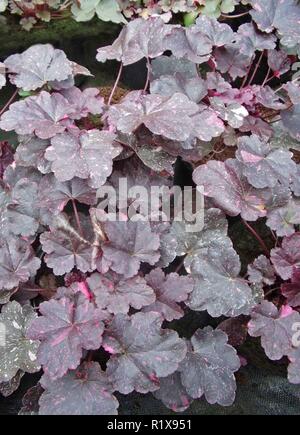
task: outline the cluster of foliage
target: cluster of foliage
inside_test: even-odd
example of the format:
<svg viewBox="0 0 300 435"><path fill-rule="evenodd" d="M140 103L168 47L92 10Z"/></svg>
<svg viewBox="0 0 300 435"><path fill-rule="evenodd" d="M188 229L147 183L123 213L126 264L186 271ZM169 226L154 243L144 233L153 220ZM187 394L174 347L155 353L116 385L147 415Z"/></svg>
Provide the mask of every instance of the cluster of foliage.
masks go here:
<svg viewBox="0 0 300 435"><path fill-rule="evenodd" d="M0 324L5 326L6 346L0 346L0 393L7 395L16 390L24 373L44 372L39 384L26 394L22 412L33 412L31 404L37 401L40 414L116 414L118 406L118 393L152 393L173 411L184 411L195 400L205 397L210 404L231 405L235 398L236 383L235 376L243 360L236 350L249 336L261 338L261 344L270 360L287 360L289 382L300 383L300 349L293 340L294 328L300 321L300 206L299 165L293 151L300 150L300 86L292 70L300 50L300 7L295 0L256 0L247 2L252 6L247 21L235 31L225 22L201 15L190 28L166 23L160 17L138 18L128 23L112 45L98 48L97 61L117 60L121 64L117 80L109 99L105 102L96 88L79 89L75 84L75 75L90 73L85 68L70 61L63 52L48 45L34 45L23 53L10 56L0 65L1 87L8 81L18 89L1 111L0 129L18 134L18 145L15 152L8 143L1 143L0 240ZM206 199L204 229L196 233L187 232L185 222L153 222L147 220L106 222L99 204L99 189L104 185L117 187L119 178L126 177L129 185L171 186L177 157L192 165L194 185L203 186ZM228 234L228 217L238 217L259 241L264 252L241 275L241 261ZM129 92L117 104L112 104L113 95L124 66L133 64L146 58L148 74L144 89ZM180 337L173 326L191 312L207 312L219 326L198 329L189 337ZM274 235L273 247L270 251L251 225L259 219ZM232 158L219 159L223 151L232 153ZM133 204L131 198L120 212ZM266 70L262 80L257 73Z"/></svg>
<svg viewBox="0 0 300 435"><path fill-rule="evenodd" d="M0 0L0 13L5 11L10 14L14 14L20 16L20 24L26 30L31 30L33 26L39 22L48 22L52 19L59 19L71 16L77 21L81 22L91 20L95 15L100 19L104 21L111 21L117 23L124 23L128 19L139 16L146 18L156 15L164 16L164 20L170 20L173 14L182 13L188 14L186 20L194 20L200 13L212 17L218 17L223 13L229 13L234 11L236 5L241 2L238 0L200 0L196 1L192 0Z"/></svg>

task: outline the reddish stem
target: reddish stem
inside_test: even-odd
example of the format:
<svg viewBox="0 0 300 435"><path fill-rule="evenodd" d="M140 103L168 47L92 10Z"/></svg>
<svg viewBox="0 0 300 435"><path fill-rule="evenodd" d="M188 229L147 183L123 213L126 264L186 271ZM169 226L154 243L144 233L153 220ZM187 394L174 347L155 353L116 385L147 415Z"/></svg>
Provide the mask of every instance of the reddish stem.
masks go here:
<svg viewBox="0 0 300 435"><path fill-rule="evenodd" d="M73 199L72 198L72 203L75 217L77 226L80 234L81 236L82 238L83 236L83 232L79 216L75 200Z"/></svg>
<svg viewBox="0 0 300 435"><path fill-rule="evenodd" d="M150 78L151 66L149 57L147 57L147 77L146 82L144 88L144 92L146 92L148 88L150 80Z"/></svg>
<svg viewBox="0 0 300 435"><path fill-rule="evenodd" d="M18 88L13 94L11 97L1 110L0 112L0 116L2 115L14 100L16 97L18 93Z"/></svg>
<svg viewBox="0 0 300 435"><path fill-rule="evenodd" d="M235 19L245 16L249 14L249 11L246 12L234 15L223 14L223 12L221 15L222 17L230 19Z"/></svg>
<svg viewBox="0 0 300 435"><path fill-rule="evenodd" d="M264 55L264 51L262 51L262 52L257 63L251 78L249 82L249 85L250 87L253 82L255 78L257 72L260 66Z"/></svg>
<svg viewBox="0 0 300 435"><path fill-rule="evenodd" d="M120 80L123 69L123 63L121 63L119 69L118 74L113 87L110 94L108 101L108 106L110 106L115 92L117 87Z"/></svg>
<svg viewBox="0 0 300 435"><path fill-rule="evenodd" d="M242 221L247 228L257 240L258 241L260 245L267 257L270 257L270 253L265 243L262 239L257 233L253 227L252 229L252 227L248 222L243 219L242 220Z"/></svg>

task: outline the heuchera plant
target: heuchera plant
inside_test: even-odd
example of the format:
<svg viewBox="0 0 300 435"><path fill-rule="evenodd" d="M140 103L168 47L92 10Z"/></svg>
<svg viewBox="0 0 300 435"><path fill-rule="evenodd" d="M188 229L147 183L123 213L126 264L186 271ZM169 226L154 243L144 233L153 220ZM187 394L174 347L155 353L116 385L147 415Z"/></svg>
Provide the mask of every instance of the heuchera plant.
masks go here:
<svg viewBox="0 0 300 435"><path fill-rule="evenodd" d="M300 172L297 156L300 146L300 95L299 76L292 70L300 51L300 7L295 0L256 0L244 2L245 23L234 27L231 17L216 18L202 15L189 27L166 23L161 17L137 18L125 25L112 45L98 48L97 61L117 60L121 66L109 98L105 101L97 88L79 89L75 84L76 75L91 75L88 70L68 59L63 52L48 45L36 45L19 54L11 55L0 64L0 85L10 82L17 89L1 111L0 129L18 134L18 145L15 150L6 142L1 142L0 155L1 190L0 195L0 301L1 307L0 392L7 396L17 389L24 373L43 372L40 382L25 395L22 413L59 414L117 414L119 393L151 393L174 411L187 410L192 401L204 397L211 404L230 405L234 402L236 386L235 374L245 360L240 347L249 336L259 338L268 359L287 361L289 382L300 384L300 348L295 337L300 320ZM147 220L104 221L99 202L103 186L117 186L120 177L126 177L129 185L142 185L150 191L151 185L170 186L173 182L175 161L178 157L192 166L194 186L202 187L205 196L204 229L188 233L184 222L154 222ZM228 234L228 222L233 217L240 221L261 246L261 254L241 272L241 261ZM147 77L144 89L130 91L114 105L113 98L124 67L146 59ZM176 326L191 311L208 313L219 327L196 328L189 336L179 336ZM274 238L269 242L252 227L256 221Z"/></svg>

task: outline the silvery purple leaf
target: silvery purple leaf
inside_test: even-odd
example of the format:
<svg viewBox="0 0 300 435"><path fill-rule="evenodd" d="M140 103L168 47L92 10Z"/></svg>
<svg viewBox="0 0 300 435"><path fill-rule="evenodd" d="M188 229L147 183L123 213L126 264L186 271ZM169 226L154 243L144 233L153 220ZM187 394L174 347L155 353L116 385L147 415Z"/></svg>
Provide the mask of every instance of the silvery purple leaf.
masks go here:
<svg viewBox="0 0 300 435"><path fill-rule="evenodd" d="M250 0L249 2L253 8L251 12L252 18L263 32L271 33L275 28L281 36L281 43L290 47L295 45L299 42L300 34L299 22L300 18L300 10L296 0Z"/></svg>
<svg viewBox="0 0 300 435"><path fill-rule="evenodd" d="M219 317L224 314L227 317L235 317L244 314L248 314L255 304L251 289L245 280L239 277L241 266L240 260L238 255L232 247L221 247L220 245L219 249L208 248L206 254L195 259L191 265L191 273L195 283L193 292L191 293L187 304L192 310L199 311L203 311L207 310L212 317Z"/></svg>
<svg viewBox="0 0 300 435"><path fill-rule="evenodd" d="M260 255L252 264L248 265L248 275L249 275L248 279L250 283L257 284L265 284L270 286L275 283L276 277L274 269L269 259L265 255Z"/></svg>
<svg viewBox="0 0 300 435"><path fill-rule="evenodd" d="M103 346L105 350L109 352L111 356L107 364L107 373L113 385L114 389L124 394L128 394L134 390L141 393L146 393L150 391L156 391L159 387L159 378L163 378L168 376L175 372L178 368L179 363L183 360L186 354L186 345L184 340L180 339L176 332L166 329L162 329L161 326L163 320L159 313L152 312L148 313L137 313L130 317L122 314L116 315L105 333L103 340Z"/></svg>
<svg viewBox="0 0 300 435"><path fill-rule="evenodd" d="M5 397L8 397L18 390L19 387L22 379L25 373L21 370L19 370L16 374L10 381L6 382L1 382L0 385L0 394Z"/></svg>
<svg viewBox="0 0 300 435"><path fill-rule="evenodd" d="M300 104L300 86L294 82L288 82L285 86L284 84L284 88L288 93L290 99L294 105Z"/></svg>
<svg viewBox="0 0 300 435"><path fill-rule="evenodd" d="M104 105L104 101L103 97L101 97L99 89L95 88L87 88L82 91L78 87L73 86L60 92L72 106L73 110L72 119L79 119L88 116L88 114L97 115L103 112Z"/></svg>
<svg viewBox="0 0 300 435"><path fill-rule="evenodd" d="M290 283L286 283L282 284L281 288L281 292L282 294L287 300L288 305L296 308L300 306L300 269L296 268L294 268L292 277Z"/></svg>
<svg viewBox="0 0 300 435"><path fill-rule="evenodd" d="M43 250L46 254L44 258L46 263L49 268L52 268L55 275L63 275L71 271L75 267L83 272L91 271L92 255L92 245L83 239L77 238L72 234L68 234L60 230L53 229L49 232L41 233L40 240Z"/></svg>
<svg viewBox="0 0 300 435"><path fill-rule="evenodd" d="M245 119L244 124L238 129L242 132L250 132L260 137L264 140L269 140L272 136L274 132L274 131L271 125L260 118L259 117L255 117L250 115Z"/></svg>
<svg viewBox="0 0 300 435"><path fill-rule="evenodd" d="M172 55L173 56L166 56L164 55L152 60L151 65L151 81L158 79L162 76L166 76L173 75L178 73L183 76L187 79L191 79L197 77L198 73L196 64L185 59L178 59Z"/></svg>
<svg viewBox="0 0 300 435"><path fill-rule="evenodd" d="M219 117L220 118L228 123L231 127L235 129L239 128L243 125L245 118L247 118L249 114L248 110L242 105L236 102L232 102L227 104L222 102L219 98L210 98L211 106Z"/></svg>
<svg viewBox="0 0 300 435"><path fill-rule="evenodd" d="M216 72L208 72L206 76L206 84L208 89L217 91L218 94L223 94L233 89L230 83L224 79L222 75L218 72L214 71Z"/></svg>
<svg viewBox="0 0 300 435"><path fill-rule="evenodd" d="M34 256L34 252L29 243L24 240L10 237L8 241L3 238L0 242L0 285L1 291L6 289L9 290L17 286L20 282L24 282L28 281L30 277L34 276L41 264L40 259Z"/></svg>
<svg viewBox="0 0 300 435"><path fill-rule="evenodd" d="M181 381L187 392L193 398L200 398L204 395L207 401L211 404L217 403L223 406L230 406L234 401L235 397L236 383L234 373L240 369L240 361L235 349L227 343L228 336L221 330L214 330L210 327L207 327L202 330L199 328L191 338L191 346L184 361L180 364Z"/></svg>
<svg viewBox="0 0 300 435"><path fill-rule="evenodd" d="M204 80L198 76L192 78L188 78L184 75L180 73L175 73L172 75L159 76L161 77L151 82L150 88L151 94L157 94L165 96L171 96L175 93L180 93L184 94L188 96L190 100L195 101L193 102L198 103L207 95L207 89Z"/></svg>
<svg viewBox="0 0 300 435"><path fill-rule="evenodd" d="M71 123L70 118L74 110L73 108L63 96L57 93L50 94L47 92L43 91L36 96L31 96L10 105L9 110L2 115L0 122L0 128L6 131L10 131L14 130L18 134L23 135L35 133L40 139L48 139L58 134L63 132L66 128Z"/></svg>
<svg viewBox="0 0 300 435"><path fill-rule="evenodd" d="M46 159L52 162L51 168L58 180L62 182L71 180L75 177L89 179L89 185L94 188L99 187L104 184L107 178L112 173L112 167L113 159L122 152L122 147L114 143L115 135L107 131L92 130L80 132L78 130L71 132L67 132L55 136L51 141L51 147L48 148L45 155ZM67 168L65 164L67 158L68 163Z"/></svg>
<svg viewBox="0 0 300 435"><path fill-rule="evenodd" d="M50 162L45 159L45 153L50 144L50 140L44 140L30 136L21 136L19 139L20 141L15 153L15 160L18 165L26 167L33 167L38 169L41 173L45 174L51 172L51 166Z"/></svg>
<svg viewBox="0 0 300 435"><path fill-rule="evenodd" d="M271 87L267 86L262 87L264 86L253 85L252 88L257 102L265 107L276 110L281 110L286 108L286 103L282 102L281 98L278 95Z"/></svg>
<svg viewBox="0 0 300 435"><path fill-rule="evenodd" d="M14 300L3 307L0 316L1 331L4 332L4 343L0 347L0 382L8 382L15 376L19 370L30 373L34 373L40 371L40 366L37 360L37 353L39 342L28 339L26 336L28 328L37 316L33 308L29 305L22 306Z"/></svg>
<svg viewBox="0 0 300 435"><path fill-rule="evenodd" d="M272 148L280 148L300 151L300 142L295 139L292 138L289 133L286 129L285 130L281 121L280 121L273 124L273 133L269 143Z"/></svg>
<svg viewBox="0 0 300 435"><path fill-rule="evenodd" d="M187 28L192 31L195 36L199 33L205 35L209 40L214 47L221 47L225 45L230 44L234 39L234 33L230 26L225 23L220 23L217 19L208 16L200 15L197 19L194 26Z"/></svg>
<svg viewBox="0 0 300 435"><path fill-rule="evenodd" d="M36 182L32 182L25 178L16 182L15 186L13 186L11 190L2 191L2 196L5 191L6 197L3 196L0 212L0 231L3 235L7 236L12 233L16 235L21 235L26 237L35 235L38 229L40 220L40 215L37 191L38 193L38 186Z"/></svg>
<svg viewBox="0 0 300 435"><path fill-rule="evenodd" d="M104 222L103 227L109 241L102 245L103 255L107 262L111 264L111 269L127 278L132 277L138 273L141 262L146 262L153 265L159 260L160 256L159 251L160 243L159 236L152 231L148 221L143 222L141 221L136 222L132 221L122 222Z"/></svg>
<svg viewBox="0 0 300 435"><path fill-rule="evenodd" d="M274 209L268 212L266 224L280 237L289 236L295 233L295 225L300 225L300 202L292 199L289 203L284 206Z"/></svg>
<svg viewBox="0 0 300 435"><path fill-rule="evenodd" d="M110 107L108 114L109 123L117 128L120 132L131 134L140 126L144 124L152 133L164 136L170 139L182 141L188 139L193 128L193 122L190 116L198 112L198 108L197 104L193 102L184 94L176 93L170 97L166 97L158 95L144 95L137 91L132 91L124 98L121 103Z"/></svg>
<svg viewBox="0 0 300 435"><path fill-rule="evenodd" d="M292 159L293 153L280 148L276 149L272 149L268 144L264 142L256 135L249 136L251 137L243 136L238 141L238 149L235 156L242 166L242 172L250 184L257 188L275 187L279 182L283 184L288 184L292 176L296 174L297 168L296 164Z"/></svg>
<svg viewBox="0 0 300 435"><path fill-rule="evenodd" d="M52 173L42 177L41 183L39 185L39 203L42 208L45 208L55 214L59 214L69 202L77 201L84 204L93 205L96 203L96 191L88 185L87 180L83 180L78 178L73 178L72 180L64 182L59 182Z"/></svg>
<svg viewBox="0 0 300 435"><path fill-rule="evenodd" d="M243 219L250 221L255 221L260 217L266 216L266 211L265 207L266 201L266 193L263 189L259 191L249 184L246 178L242 175L243 167L240 162L230 159L225 162L214 161L210 161L205 165L201 165L194 171L193 178L196 185L204 187L204 195L213 198L215 204L231 216L238 216L240 213Z"/></svg>
<svg viewBox="0 0 300 435"><path fill-rule="evenodd" d="M187 393L185 387L182 385L180 372L177 371L173 374L165 378L160 379L160 386L159 390L155 391L153 394L155 398L162 401L165 406L169 408L174 412L182 412L189 408L193 400Z"/></svg>
<svg viewBox="0 0 300 435"><path fill-rule="evenodd" d="M137 275L131 278L126 279L114 272L109 272L104 275L97 273L92 274L87 280L88 286L95 296L95 300L98 308L106 309L113 314L127 314L131 306L139 311L142 307L152 304L155 300L155 294L151 287L147 283L143 277Z"/></svg>
<svg viewBox="0 0 300 435"><path fill-rule="evenodd" d="M95 308L94 304L89 301L83 294L77 293L73 299L64 297L59 300L51 300L40 304L39 309L41 316L34 320L28 329L27 336L32 339L41 341L38 352L38 362L42 365L47 376L54 380L60 378L66 374L69 369L75 370L79 364L82 357L83 349L88 350L95 350L99 348L102 342L103 324L104 315L101 310Z"/></svg>
<svg viewBox="0 0 300 435"><path fill-rule="evenodd" d="M0 62L0 89L6 85L6 68L4 63Z"/></svg>
<svg viewBox="0 0 300 435"><path fill-rule="evenodd" d="M191 118L193 124L193 128L191 132L191 136L195 136L201 140L201 141L210 142L213 138L218 137L224 132L225 128L223 121L218 117L218 113L216 111L209 107L203 105L199 105L199 113L195 114Z"/></svg>
<svg viewBox="0 0 300 435"><path fill-rule="evenodd" d="M72 65L62 50L55 49L51 44L38 44L32 46L21 54L15 54L8 57L5 61L5 65L9 73L10 81L19 88L20 88L26 91L31 91L40 88L46 84L55 81L60 82L66 80L73 72Z"/></svg>
<svg viewBox="0 0 300 435"><path fill-rule="evenodd" d="M131 21L125 26L123 28L120 34L112 45L104 47L98 48L96 59L100 62L106 62L107 60L114 59L120 61L125 65L129 65L137 62L145 57L148 58L154 58L160 56L166 49L164 43L164 37L171 31L172 26L166 25L160 17L152 17L146 20L139 18Z"/></svg>
<svg viewBox="0 0 300 435"><path fill-rule="evenodd" d="M251 315L251 320L248 324L248 332L253 337L261 337L261 344L264 349L267 356L272 360L280 360L283 356L287 356L291 351L293 346L292 342L292 338L295 332L293 329L293 324L300 321L300 314L292 309L288 306L283 306L279 312L276 307L272 302L264 301L254 309Z"/></svg>
<svg viewBox="0 0 300 435"><path fill-rule="evenodd" d="M154 291L157 299L151 304L143 308L143 312L150 312L152 311L160 313L165 320L170 321L183 317L184 313L179 303L187 300L189 294L193 289L194 283L192 277L180 276L176 273L165 275L162 269L156 268L147 275L145 277L147 283Z"/></svg>
<svg viewBox="0 0 300 435"><path fill-rule="evenodd" d="M298 232L288 237L285 237L282 242L282 246L278 248L274 248L271 252L271 260L274 266L276 271L280 276L284 280L289 280L292 276L294 267L300 267L300 233Z"/></svg>
<svg viewBox="0 0 300 435"><path fill-rule="evenodd" d="M45 388L45 392L41 396L39 402L40 408L39 415L117 415L118 401L112 393L113 391L105 373L97 362L85 362L74 371L70 371L60 379L52 381L45 376L41 379L41 385Z"/></svg>
<svg viewBox="0 0 300 435"><path fill-rule="evenodd" d="M180 59L183 58L197 64L201 64L208 61L211 56L212 48L212 43L208 37L204 34L199 31L199 29L194 26L186 29L180 26L172 26L169 33L165 36L164 45L165 50L171 51L175 57Z"/></svg>
<svg viewBox="0 0 300 435"><path fill-rule="evenodd" d="M241 52L242 53L247 56L252 56L255 54L256 50L263 51L267 49L270 50L274 49L276 46L276 36L272 34L271 35L267 35L258 31L253 22L241 25L238 30L236 37L236 41Z"/></svg>
<svg viewBox="0 0 300 435"><path fill-rule="evenodd" d="M251 57L241 53L240 49L233 44L220 48L216 49L214 53L217 64L217 68L222 74L229 73L232 79L234 80L239 77L243 77L246 75L251 62Z"/></svg>
<svg viewBox="0 0 300 435"><path fill-rule="evenodd" d="M291 66L291 61L288 56L284 51L280 50L269 50L268 53L268 65L275 74L276 76L280 76L284 74L290 70Z"/></svg>
<svg viewBox="0 0 300 435"><path fill-rule="evenodd" d="M291 108L287 110L283 110L281 113L282 122L284 127L289 133L292 137L298 141L300 141L300 128L299 124L300 110L300 104L296 104L298 105L293 105Z"/></svg>
<svg viewBox="0 0 300 435"><path fill-rule="evenodd" d="M227 235L228 229L228 224L224 213L220 209L211 208L213 209L204 210L204 226L202 230L198 232L187 232L186 227L186 222L174 221L171 228L171 233L177 241L176 255L181 256L185 255L184 265L188 269L195 258L197 258L207 251L210 246L215 246L220 247L221 245L232 246L231 241Z"/></svg>

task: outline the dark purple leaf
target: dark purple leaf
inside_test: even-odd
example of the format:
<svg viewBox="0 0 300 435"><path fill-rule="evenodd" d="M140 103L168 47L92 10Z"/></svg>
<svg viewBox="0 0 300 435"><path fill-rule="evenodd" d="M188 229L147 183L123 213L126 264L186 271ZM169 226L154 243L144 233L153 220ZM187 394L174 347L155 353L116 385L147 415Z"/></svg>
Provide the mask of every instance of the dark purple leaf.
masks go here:
<svg viewBox="0 0 300 435"><path fill-rule="evenodd" d="M255 23L247 23L240 26L237 33L236 41L241 52L242 53L247 56L252 56L255 54L256 50L263 51L267 49L270 50L274 49L276 46L276 36L272 34L271 35L267 35L258 31L254 24Z"/></svg>
<svg viewBox="0 0 300 435"><path fill-rule="evenodd" d="M236 154L237 159L242 165L242 174L247 177L249 183L257 188L275 187L280 182L284 184L288 183L292 176L296 174L297 167L295 162L292 159L294 153L281 149L271 149L267 143L261 141L259 137L253 134L251 137L243 136L238 141L238 150Z"/></svg>
<svg viewBox="0 0 300 435"><path fill-rule="evenodd" d="M16 391L17 391L20 385L22 378L23 377L25 373L21 370L19 370L15 376L9 381L0 383L0 394L5 397L9 397L11 395Z"/></svg>
<svg viewBox="0 0 300 435"><path fill-rule="evenodd" d="M96 57L99 62L105 62L111 59L115 59L122 62L125 66L137 62L143 58L154 58L160 56L166 49L164 43L164 38L171 30L173 26L166 25L160 17L152 17L147 20L141 18L131 21L125 26L123 28L119 36L111 46L102 47L98 49L98 52Z"/></svg>
<svg viewBox="0 0 300 435"><path fill-rule="evenodd" d="M272 302L264 301L254 309L251 316L251 320L248 324L248 332L253 337L261 337L261 343L267 356L272 360L279 360L284 356L288 356L293 347L292 338L294 333L293 324L300 321L300 316L298 312L294 311L288 306L282 307L280 312Z"/></svg>
<svg viewBox="0 0 300 435"><path fill-rule="evenodd" d="M115 135L107 131L92 130L80 132L78 130L71 132L67 132L55 136L51 141L51 147L48 148L45 155L46 159L52 162L51 168L58 180L62 182L71 180L75 177L89 179L89 186L97 188L104 184L107 178L112 173L112 166L113 158L120 154L122 148L118 145L114 143ZM69 162L66 167L66 160Z"/></svg>
<svg viewBox="0 0 300 435"><path fill-rule="evenodd" d="M184 361L180 364L181 380L188 394L195 399L200 398L204 395L207 401L211 404L217 403L223 406L230 406L234 401L235 397L236 383L234 374L240 367L240 361L234 348L227 344L227 336L222 330L214 330L210 327L206 327L204 330L198 329L191 339L191 346Z"/></svg>
<svg viewBox="0 0 300 435"><path fill-rule="evenodd" d="M76 369L80 362L82 355L83 349L90 350L94 350L100 347L102 340L104 313L100 310L95 308L94 304L89 301L83 294L77 293L73 299L64 297L59 300L51 300L40 304L39 309L41 316L34 320L31 324L28 331L27 336L32 339L41 341L38 352L38 362L43 365L44 372L54 380L59 378L65 375L69 369Z"/></svg>
<svg viewBox="0 0 300 435"><path fill-rule="evenodd" d="M183 360L186 354L186 346L184 341L178 337L177 332L166 329L161 329L161 325L163 320L159 313L152 312L148 313L138 313L130 317L122 314L115 316L104 336L103 343L103 348L111 354L107 367L107 372L114 388L124 394L128 394L134 390L141 393L146 393L150 391L156 391L159 387L159 378L168 376L175 372L178 368L179 363Z"/></svg>
<svg viewBox="0 0 300 435"><path fill-rule="evenodd" d="M240 51L239 47L237 47L233 44L220 48L216 49L214 53L217 64L217 69L224 74L225 73L229 73L232 79L234 80L239 77L243 77L247 74L248 68L251 62L251 57L244 54Z"/></svg>
<svg viewBox="0 0 300 435"><path fill-rule="evenodd" d="M37 385L28 389L23 397L22 402L23 405L19 413L19 415L37 415L39 410L39 406L38 402L40 397L44 390L43 389L39 383Z"/></svg>
<svg viewBox="0 0 300 435"><path fill-rule="evenodd" d="M22 239L18 239L10 236L9 240L2 239L0 242L0 295L3 290L10 290L17 286L20 282L24 282L28 281L30 277L34 276L40 265L40 260L34 256L34 252L29 243Z"/></svg>
<svg viewBox="0 0 300 435"><path fill-rule="evenodd" d="M45 154L47 149L50 145L50 140L44 140L30 136L22 136L19 138L20 142L15 153L15 160L18 165L26 167L33 167L38 169L41 173L45 174L51 172L51 163L45 159Z"/></svg>
<svg viewBox="0 0 300 435"><path fill-rule="evenodd" d="M0 349L0 382L7 382L14 378L19 370L30 373L34 373L40 370L40 366L37 360L37 353L39 342L28 339L26 336L28 328L37 316L33 308L29 305L22 306L14 300L3 307L0 316L1 331L4 332L4 346L2 342Z"/></svg>
<svg viewBox="0 0 300 435"><path fill-rule="evenodd" d="M39 415L117 415L118 402L114 395L112 394L113 390L108 380L105 372L103 372L98 362L85 362L74 371L70 371L60 379L52 381L46 375L41 379L41 383L45 391L41 396L39 400L40 409Z"/></svg>
<svg viewBox="0 0 300 435"><path fill-rule="evenodd" d="M269 259L265 255L260 255L252 264L248 265L248 269L249 281L254 284L263 284L270 285L274 284L276 277L274 269Z"/></svg>
<svg viewBox="0 0 300 435"><path fill-rule="evenodd" d="M72 63L67 58L65 54L62 50L55 49L51 44L38 44L32 46L21 54L15 54L8 57L5 61L5 65L8 71L11 82L18 87L26 91L31 91L42 87L48 83L50 84L54 81L61 82L68 79L73 73Z"/></svg>
<svg viewBox="0 0 300 435"><path fill-rule="evenodd" d="M150 89L152 94L157 94L165 96L171 96L175 93L180 93L184 94L188 96L190 100L194 101L195 103L199 103L207 94L207 89L204 80L198 76L191 78L189 78L182 74L177 72L172 75L168 75L160 76L160 78L153 81L151 83Z"/></svg>
<svg viewBox="0 0 300 435"><path fill-rule="evenodd" d="M145 277L147 283L154 291L157 299L150 305L144 307L143 312L148 312L152 311L160 313L165 320L170 321L183 317L184 313L179 303L187 300L189 294L193 289L194 283L192 277L180 276L176 273L172 273L167 275L160 269L156 268L147 275Z"/></svg>
<svg viewBox="0 0 300 435"><path fill-rule="evenodd" d="M193 400L187 393L185 388L182 384L181 380L181 376L179 372L175 372L175 373L167 377L160 380L160 388L152 394L158 399L162 401L165 406L169 408L174 412L182 412L188 409Z"/></svg>
<svg viewBox="0 0 300 435"><path fill-rule="evenodd" d="M294 268L292 277L290 283L284 283L281 287L281 292L283 295L287 300L288 305L292 307L299 307L300 305L300 269L296 268Z"/></svg>
<svg viewBox="0 0 300 435"><path fill-rule="evenodd" d="M246 178L242 175L243 167L239 162L233 159L229 159L225 163L217 161L209 161L207 164L199 166L194 172L193 177L195 183L199 186L204 186L204 194L209 197L213 198L215 204L231 216L236 216L241 214L242 218L251 221L255 221L260 217L264 217L266 214L265 203L266 205L266 192L262 190L259 191L249 184Z"/></svg>
<svg viewBox="0 0 300 435"><path fill-rule="evenodd" d="M124 98L121 103L110 107L108 114L109 122L117 128L121 132L130 134L143 124L151 131L155 134L164 136L170 139L177 140L184 140L188 139L193 129L193 122L190 116L198 112L198 106L183 94L176 93L170 97L165 97L158 95L144 95L137 91L133 91Z"/></svg>
<svg viewBox="0 0 300 435"><path fill-rule="evenodd" d="M293 46L299 42L300 34L299 19L300 21L300 10L299 5L296 0L248 0L254 9L251 12L252 17L258 26L263 32L271 33L275 28L281 36L281 41L284 45Z"/></svg>
<svg viewBox="0 0 300 435"><path fill-rule="evenodd" d="M141 262L146 262L153 265L160 259L159 249L160 245L159 236L152 231L148 222L132 222L134 221L120 222L116 222L106 222L102 224L109 241L102 246L103 251L103 255L106 261L111 264L111 269L127 278L129 278L137 274L139 270Z"/></svg>
<svg viewBox="0 0 300 435"><path fill-rule="evenodd" d="M84 204L93 205L96 203L96 191L88 186L87 180L83 180L78 178L74 178L70 181L60 182L55 178L53 174L48 174L42 178L39 188L39 196L40 206L46 208L55 214L59 214L70 201L77 201Z"/></svg>
<svg viewBox="0 0 300 435"><path fill-rule="evenodd" d="M300 233L296 233L291 236L283 238L282 245L280 248L274 248L271 252L271 260L275 268L276 272L280 275L282 279L287 280L292 277L294 267L300 267Z"/></svg>
<svg viewBox="0 0 300 435"><path fill-rule="evenodd" d="M2 115L0 123L0 128L6 131L10 131L15 130L16 133L23 135L35 133L41 139L48 139L65 130L67 125L70 125L70 117L74 111L74 109L63 96L57 93L52 94L42 91L38 96L31 96L10 105L9 110Z"/></svg>
<svg viewBox="0 0 300 435"><path fill-rule="evenodd" d="M245 280L239 277L241 266L240 260L238 255L232 247L224 247L220 246L219 248L208 248L204 255L200 256L191 263L191 272L195 283L193 292L191 293L187 304L192 310L199 311L203 311L207 310L212 317L219 317L224 314L227 317L235 317L244 314L249 314L255 303L251 289Z"/></svg>
<svg viewBox="0 0 300 435"><path fill-rule="evenodd" d="M288 204L270 211L267 216L267 224L270 228L276 232L277 236L281 237L285 236L289 236L295 233L295 225L300 225L300 202L295 200L290 200Z"/></svg>
<svg viewBox="0 0 300 435"><path fill-rule="evenodd" d="M152 304L155 300L155 294L151 287L147 283L144 278L138 275L128 279L124 279L121 275L113 272L109 272L104 275L97 273L92 274L87 280L88 285L95 297L96 303L99 308L107 309L110 313L115 314L122 313L127 314L131 306L139 311L142 307Z"/></svg>

